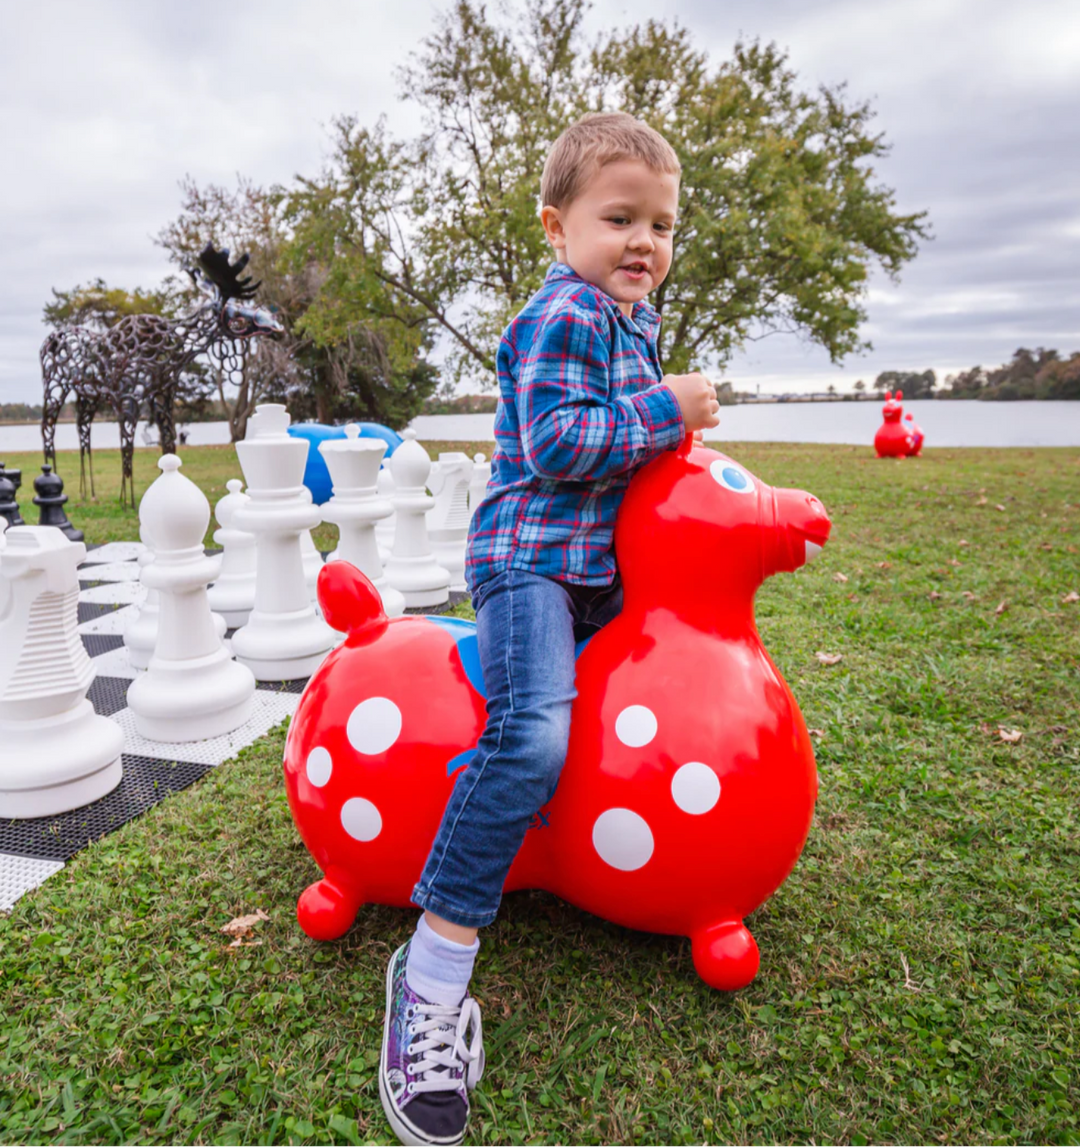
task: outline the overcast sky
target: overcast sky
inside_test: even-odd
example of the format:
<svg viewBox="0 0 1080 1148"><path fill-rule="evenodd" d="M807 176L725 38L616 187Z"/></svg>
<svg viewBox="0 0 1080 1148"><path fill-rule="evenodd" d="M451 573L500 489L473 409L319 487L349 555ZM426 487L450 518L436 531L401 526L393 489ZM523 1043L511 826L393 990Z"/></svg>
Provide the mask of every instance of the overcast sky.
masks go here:
<svg viewBox="0 0 1080 1148"><path fill-rule="evenodd" d="M317 172L326 150L328 121L349 111L368 124L385 112L392 135L409 136L420 126L415 106L399 101L394 73L450 0L263 0L259 3L192 0L180 5L114 0L0 2L0 96L4 174L0 192L0 401L40 401L41 312L53 286L66 289L99 276L117 287L155 286L169 269L152 236L178 213L180 177L233 186L237 172L265 185ZM806 86L847 81L851 100L870 100L892 151L878 166L880 179L896 190L899 211L928 210L935 237L906 269L898 287L879 274L871 283L865 334L875 351L835 368L824 353L788 335L750 345L724 372L741 389L821 389L831 381L843 390L886 369L955 369L1002 363L1020 345L1080 350L1080 9L1077 0L662 0L597 0L588 20L589 32L658 17L683 23L715 62L727 57L739 36L778 42Z"/></svg>

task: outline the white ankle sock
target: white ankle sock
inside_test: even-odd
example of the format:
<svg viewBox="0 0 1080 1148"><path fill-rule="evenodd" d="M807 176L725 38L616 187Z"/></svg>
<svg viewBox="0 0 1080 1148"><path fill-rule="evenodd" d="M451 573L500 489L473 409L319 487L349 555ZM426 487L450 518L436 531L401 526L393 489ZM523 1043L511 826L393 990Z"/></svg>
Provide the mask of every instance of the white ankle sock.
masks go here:
<svg viewBox="0 0 1080 1148"><path fill-rule="evenodd" d="M479 947L478 939L469 946L444 938L431 929L422 914L410 944L406 964L406 981L412 990L429 1002L447 1005L458 1005L466 994Z"/></svg>

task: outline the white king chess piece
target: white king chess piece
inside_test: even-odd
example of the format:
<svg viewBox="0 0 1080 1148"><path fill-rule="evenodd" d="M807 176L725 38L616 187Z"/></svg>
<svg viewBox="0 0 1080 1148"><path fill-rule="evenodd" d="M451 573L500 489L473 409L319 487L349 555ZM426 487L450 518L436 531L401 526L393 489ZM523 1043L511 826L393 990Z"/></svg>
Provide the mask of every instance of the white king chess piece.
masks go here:
<svg viewBox="0 0 1080 1148"><path fill-rule="evenodd" d="M404 441L394 452L390 464L396 490L393 500L397 518L393 548L385 569L389 583L403 593L407 607L425 607L446 603L449 598L450 573L435 560L428 537L425 515L434 505L434 499L427 494L426 484L431 468L431 461L425 450L415 439L415 431L408 429L404 432Z"/></svg>
<svg viewBox="0 0 1080 1148"><path fill-rule="evenodd" d="M71 542L56 527L20 526L9 529L0 556L0 819L49 817L89 804L115 789L122 777L123 732L114 721L96 714L85 695L96 674L76 628L79 587L77 566L86 556L85 544Z"/></svg>
<svg viewBox="0 0 1080 1148"><path fill-rule="evenodd" d="M379 467L387 445L382 439L361 437L359 425L349 424L345 427L346 439L326 439L318 445L333 482L333 496L322 508L323 519L339 526L339 544L328 560L349 562L368 577L378 591L387 617L397 617L405 612L405 598L386 580L375 536L375 523L389 516L394 510L387 500L379 498L376 485Z"/></svg>
<svg viewBox="0 0 1080 1148"><path fill-rule="evenodd" d="M462 452L442 452L428 480L428 488L435 497L435 505L427 514L428 533L435 558L450 574L450 591L455 592L466 592L465 571L466 544L470 519L468 499L474 463Z"/></svg>
<svg viewBox="0 0 1080 1148"><path fill-rule="evenodd" d="M183 743L227 734L250 719L256 682L250 670L234 662L223 644L207 599L207 585L219 575L223 559L205 555L202 542L210 520L210 504L197 486L179 473L181 459L172 453L159 458L160 475L143 496L138 510L143 533L155 552L155 560L142 572L145 583L159 592L159 622L157 643L146 673L131 683L126 696L140 736L155 741Z"/></svg>
<svg viewBox="0 0 1080 1148"><path fill-rule="evenodd" d="M338 636L315 612L308 591L301 557L300 534L321 521L321 508L313 504L302 482L309 446L308 440L287 434L290 418L283 404L261 404L249 420L245 439L235 444L251 500L237 512L233 525L256 536L256 601L247 624L231 638L236 659L251 668L259 681L288 680L310 676L334 646Z"/></svg>
<svg viewBox="0 0 1080 1148"><path fill-rule="evenodd" d="M240 479L231 479L226 483L228 493L217 502L214 513L220 527L214 534L214 541L223 549L221 573L207 593L211 608L223 617L229 628L239 628L247 623L255 598L256 564L255 535L234 528L233 522L237 512L250 501L248 495L241 493L243 484Z"/></svg>

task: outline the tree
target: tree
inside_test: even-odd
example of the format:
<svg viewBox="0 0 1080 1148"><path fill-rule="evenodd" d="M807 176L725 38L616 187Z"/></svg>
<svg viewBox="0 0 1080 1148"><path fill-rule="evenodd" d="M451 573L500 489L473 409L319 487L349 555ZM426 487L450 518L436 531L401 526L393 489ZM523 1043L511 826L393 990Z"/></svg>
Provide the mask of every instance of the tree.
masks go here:
<svg viewBox="0 0 1080 1148"><path fill-rule="evenodd" d="M99 331L107 330L129 315L152 314L171 316L176 313L176 296L168 287L145 291L139 288L129 291L123 288L109 288L103 279L98 278L89 284L77 286L69 291L63 291L52 288L53 302L44 304L43 319L53 330L72 325L86 326Z"/></svg>
<svg viewBox="0 0 1080 1148"><path fill-rule="evenodd" d="M335 278L334 285L408 331L432 320L450 340L447 387L466 377L491 385L499 333L538 287L552 258L537 217L540 175L549 147L566 124L589 110L625 110L652 124L670 140L683 166L682 215L676 230L674 271L652 299L664 313L660 352L668 370L724 363L743 342L788 330L824 346L834 361L868 346L858 335L869 268L876 263L894 278L926 234L925 213L898 214L891 189L875 184L871 162L888 151L881 136L870 133L870 107L847 101L842 87L802 93L784 55L774 45L736 44L732 59L712 68L684 29L655 22L605 36L589 50L581 41L586 0L532 0L497 22L474 0L457 0L399 76L403 97L418 102L426 114L424 132L412 142L390 140L382 121L370 131L348 117L338 120L327 168L290 197L289 212L305 257L314 254Z"/></svg>
<svg viewBox="0 0 1080 1148"><path fill-rule="evenodd" d="M865 383L861 378L854 383L853 389L857 395L862 396L866 388Z"/></svg>
<svg viewBox="0 0 1080 1148"><path fill-rule="evenodd" d="M901 390L905 398L910 400L933 398L933 390L936 385L936 374L931 368L922 372L906 371L888 371L880 373L875 380L873 386L878 392Z"/></svg>

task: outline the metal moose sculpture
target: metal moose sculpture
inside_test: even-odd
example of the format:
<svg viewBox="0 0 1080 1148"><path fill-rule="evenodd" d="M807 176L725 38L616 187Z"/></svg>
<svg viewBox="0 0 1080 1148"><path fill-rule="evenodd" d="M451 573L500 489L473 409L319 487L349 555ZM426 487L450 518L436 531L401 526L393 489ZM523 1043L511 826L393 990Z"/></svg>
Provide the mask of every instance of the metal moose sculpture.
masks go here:
<svg viewBox="0 0 1080 1148"><path fill-rule="evenodd" d="M247 253L230 265L228 249L217 250L209 243L198 258L198 268L188 271L204 299L194 311L175 319L149 314L126 316L105 332L74 325L49 334L40 349L44 394L42 428L45 461L55 466L55 426L66 400L74 394L80 450L81 490L85 493L86 472L89 464L91 493L93 486L90 434L92 421L100 408L110 408L119 424L122 462L121 500L135 505L133 455L136 426L143 408L148 406L151 420L159 427L162 453L175 452L173 405L184 369L216 342L283 333L283 326L270 308L251 302L262 281L252 283L251 276L239 277L250 259Z"/></svg>

